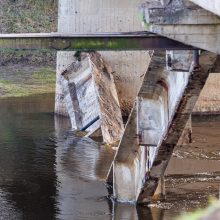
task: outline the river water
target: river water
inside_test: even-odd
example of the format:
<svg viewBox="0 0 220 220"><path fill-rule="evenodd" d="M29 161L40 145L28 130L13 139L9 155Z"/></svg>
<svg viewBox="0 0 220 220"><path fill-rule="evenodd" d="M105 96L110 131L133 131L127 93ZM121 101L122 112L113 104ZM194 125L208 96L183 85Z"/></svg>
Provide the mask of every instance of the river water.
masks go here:
<svg viewBox="0 0 220 220"><path fill-rule="evenodd" d="M169 220L184 211L188 211L207 205L207 200L210 196L217 197L220 183L220 144L219 140L220 128L220 116L206 117L193 117L193 145L177 148L172 159L167 171L166 183L167 197L165 201L146 206L137 207L127 204L113 204L108 198L108 192L104 180L114 155L115 151L105 147L91 139L76 137L70 129L70 125L68 120L54 117L53 113L54 105L54 96L49 94L33 97L6 99L0 100L0 219L9 220L19 219L42 220L58 219L71 220L83 220L87 219L96 220L136 220L140 219L155 220Z"/></svg>

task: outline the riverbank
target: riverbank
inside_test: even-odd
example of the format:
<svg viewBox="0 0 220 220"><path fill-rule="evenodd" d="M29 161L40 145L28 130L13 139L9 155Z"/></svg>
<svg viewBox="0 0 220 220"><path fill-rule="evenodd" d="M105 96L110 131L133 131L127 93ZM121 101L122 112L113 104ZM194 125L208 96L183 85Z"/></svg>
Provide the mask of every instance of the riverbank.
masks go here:
<svg viewBox="0 0 220 220"><path fill-rule="evenodd" d="M28 51L0 50L0 98L16 97L27 96L35 94L54 93L55 89L55 85L56 53L49 51ZM0 0L0 33L14 33L37 32L57 32L58 4L58 0L40 0L36 1L32 0Z"/></svg>
<svg viewBox="0 0 220 220"><path fill-rule="evenodd" d="M16 97L27 96L35 94L54 93L55 89L56 75L56 65L56 53L49 51L20 51L8 50L6 51L0 51L0 98Z"/></svg>

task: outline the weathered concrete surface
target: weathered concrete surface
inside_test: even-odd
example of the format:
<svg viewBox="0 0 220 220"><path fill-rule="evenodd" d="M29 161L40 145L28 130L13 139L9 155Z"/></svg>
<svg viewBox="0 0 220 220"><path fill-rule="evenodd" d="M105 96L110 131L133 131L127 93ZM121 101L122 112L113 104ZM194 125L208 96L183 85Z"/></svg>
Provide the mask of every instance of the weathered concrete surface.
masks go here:
<svg viewBox="0 0 220 220"><path fill-rule="evenodd" d="M166 168L170 158L173 150L178 141L187 122L200 93L212 68L214 68L217 57L217 55L210 53L203 53L200 58L201 69L196 71L192 72L189 78L189 81L177 110L175 114L171 125L170 125L165 138L163 139L159 149L157 153L153 164L149 174L144 178L147 178L146 184L142 189L139 199L140 202L146 202L150 201L154 193L160 177L164 174Z"/></svg>
<svg viewBox="0 0 220 220"><path fill-rule="evenodd" d="M151 31L158 34L200 48L220 54L220 28L219 17L199 7L193 3L186 0L172 0L167 4L163 5L158 2L156 6L154 1L150 1L150 0L141 5L140 13L142 14L142 20L147 30Z"/></svg>
<svg viewBox="0 0 220 220"><path fill-rule="evenodd" d="M69 117L71 118L72 128L81 130L88 126L85 130L91 133L98 129L101 125L102 134L104 142L109 143L113 143L121 139L124 129L118 98L111 69L104 61L99 53L95 52L89 53L81 53L74 57L74 62L63 71L60 78L63 91L64 98L63 100L66 105Z"/></svg>
<svg viewBox="0 0 220 220"><path fill-rule="evenodd" d="M67 33L71 34L76 33L86 33L109 32L117 32L140 31L144 30L138 18L138 6L143 0L138 0L132 1L128 0L116 1L118 0L105 1L69 0L59 0L59 18L58 33ZM124 115L128 115L131 109L132 104L134 101L140 86L140 84L147 69L150 57L147 51L131 51L129 52L122 51L118 52L100 52L100 53L113 69L113 73L121 107ZM56 103L55 112L61 113L65 113L66 111L62 101L62 89L59 84L60 70L63 66L72 62L71 58L75 52L59 52L57 56L57 78Z"/></svg>
<svg viewBox="0 0 220 220"><path fill-rule="evenodd" d="M170 72L166 70L166 59L164 54L162 55L157 55L153 57L149 68L138 96L137 102L134 107L128 122L126 126L124 135L120 143L118 151L113 164L113 181L114 195L118 201L137 201L146 177L146 173L151 169L157 150L156 146L150 147L150 146L159 144L164 133L166 132L169 121L173 116L175 110L183 91L186 85L189 74L184 72Z"/></svg>
<svg viewBox="0 0 220 220"><path fill-rule="evenodd" d="M203 114L219 114L220 112L220 89L219 91L220 85L220 57L218 56L215 67L212 72L213 73L210 73L205 85L204 88L201 93L194 109L194 113Z"/></svg>
<svg viewBox="0 0 220 220"><path fill-rule="evenodd" d="M203 8L209 11L210 11L215 14L219 16L220 16L220 1L218 0L212 0L207 2L207 0L189 0L191 1Z"/></svg>
<svg viewBox="0 0 220 220"><path fill-rule="evenodd" d="M185 72L189 72L189 71L191 64L193 52L191 51L186 50L184 51L177 50L173 51L167 51L166 54L166 66L168 70L170 70L180 72L180 71Z"/></svg>
<svg viewBox="0 0 220 220"><path fill-rule="evenodd" d="M121 0L120 2L116 0L104 1L98 0L94 1L82 0L79 1L75 0L60 0L59 3L59 17L58 24L59 32L66 33L80 33L113 32L123 32L136 31L143 30L139 21L137 14L137 6L143 1L139 0L130 1L128 0Z"/></svg>
<svg viewBox="0 0 220 220"><path fill-rule="evenodd" d="M88 124L97 117L99 116L100 112L97 97L95 90L95 84L92 77L93 70L90 64L90 59L89 55L85 54L80 54L79 58L75 57L73 63L64 70L61 74L61 83L64 93L63 91L64 102L71 120L72 128L80 130ZM94 129L90 127L86 130L89 132ZM80 61L78 60L80 57Z"/></svg>
<svg viewBox="0 0 220 220"><path fill-rule="evenodd" d="M199 114L219 114L220 112L220 72L218 73L210 73L204 88L202 91L194 109L194 113Z"/></svg>
<svg viewBox="0 0 220 220"><path fill-rule="evenodd" d="M64 116L69 117L66 104L64 100L64 88L65 88L62 82L63 80L63 78L61 74L74 60L75 59L74 56L75 53L71 52L59 52L57 55L57 63L56 78L56 82L55 101L55 112L56 114Z"/></svg>
<svg viewBox="0 0 220 220"><path fill-rule="evenodd" d="M208 76L210 69L214 64L216 60L216 55L208 53L201 56L200 61L202 65L201 71L188 73L184 72L171 72L164 70L165 62L165 56L153 57L148 73L146 74L144 82L139 93L137 102L130 117L113 164L113 183L114 195L119 201L148 202L152 200L155 194L159 181L163 175L173 150L179 139L187 122L195 104Z"/></svg>
<svg viewBox="0 0 220 220"><path fill-rule="evenodd" d="M112 74L113 72L109 65L106 64L99 53L93 52L89 54L91 62L90 64L92 68L92 75L94 82L97 99L99 106L99 111L100 121L103 139L104 142L109 143L113 143L120 140L124 132L124 127L120 107L117 93L115 85L113 76Z"/></svg>
<svg viewBox="0 0 220 220"><path fill-rule="evenodd" d="M188 24L186 25L195 24L219 24L220 20L220 18L214 14L210 12L205 10L198 6L186 0L172 0L167 4L163 4L159 1L148 1L141 6L144 21L150 24L160 24L158 25L167 24ZM147 8L147 10L144 9Z"/></svg>
<svg viewBox="0 0 220 220"><path fill-rule="evenodd" d="M103 59L108 61L112 68L113 72L114 80L116 87L117 91L122 112L123 116L128 116L133 106L134 102L144 78L144 76L147 71L150 60L150 53L146 51L147 52L133 51L120 51L116 52L112 51L113 52L101 52Z"/></svg>

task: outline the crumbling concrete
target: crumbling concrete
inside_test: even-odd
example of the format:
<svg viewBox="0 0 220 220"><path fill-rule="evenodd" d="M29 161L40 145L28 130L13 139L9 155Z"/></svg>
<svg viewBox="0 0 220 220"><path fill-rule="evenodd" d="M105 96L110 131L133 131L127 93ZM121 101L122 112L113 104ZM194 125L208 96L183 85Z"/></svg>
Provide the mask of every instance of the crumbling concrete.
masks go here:
<svg viewBox="0 0 220 220"><path fill-rule="evenodd" d="M143 0L134 0L136 1L125 0L118 2L117 0L109 1L95 1L79 0L81 1L73 0L59 0L59 17L58 32L67 34L82 33L114 32L120 32L139 31L144 30L138 18L138 6ZM106 60L113 69L113 74L123 115L128 116L131 110L134 101L136 97L143 79L143 75L146 73L150 59L148 51L115 51L109 52L100 52L104 60ZM56 97L55 112L61 115L68 116L67 110L63 101L63 92L62 87L60 84L60 73L73 62L75 52L58 52L57 57L57 72Z"/></svg>
<svg viewBox="0 0 220 220"><path fill-rule="evenodd" d="M74 58L74 62L63 71L60 78L63 91L63 98L72 124L72 128L80 130L85 130L88 132L92 133L101 127L104 142L109 143L113 143L120 140L124 130L124 128L118 98L111 69L101 57L100 53L94 52L86 53L76 54Z"/></svg>
<svg viewBox="0 0 220 220"><path fill-rule="evenodd" d="M207 2L207 0L189 0L191 1L203 8L209 11L210 11L215 14L219 16L220 16L220 1L218 0L212 0Z"/></svg>

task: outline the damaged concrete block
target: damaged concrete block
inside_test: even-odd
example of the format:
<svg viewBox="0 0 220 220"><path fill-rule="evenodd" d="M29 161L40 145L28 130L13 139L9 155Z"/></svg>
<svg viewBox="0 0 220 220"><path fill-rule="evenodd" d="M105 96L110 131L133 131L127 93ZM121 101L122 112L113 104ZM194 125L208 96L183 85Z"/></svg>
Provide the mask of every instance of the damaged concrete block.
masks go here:
<svg viewBox="0 0 220 220"><path fill-rule="evenodd" d="M86 53L77 54L74 59L71 65L66 68L61 74L62 74L61 84L63 88L64 100L65 101L67 110L71 120L72 128L87 131L90 135L101 127L104 142L111 143L118 141L122 136L124 129L118 98L112 74L111 68L105 63L100 54L96 52Z"/></svg>
<svg viewBox="0 0 220 220"><path fill-rule="evenodd" d="M187 0L172 0L166 4L162 4L158 1L147 0L142 4L140 6L140 10L141 20L146 30L169 38L183 43L189 45L219 54L220 52L220 48L219 44L220 40L220 17L210 12Z"/></svg>

